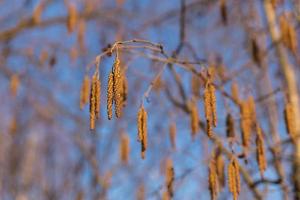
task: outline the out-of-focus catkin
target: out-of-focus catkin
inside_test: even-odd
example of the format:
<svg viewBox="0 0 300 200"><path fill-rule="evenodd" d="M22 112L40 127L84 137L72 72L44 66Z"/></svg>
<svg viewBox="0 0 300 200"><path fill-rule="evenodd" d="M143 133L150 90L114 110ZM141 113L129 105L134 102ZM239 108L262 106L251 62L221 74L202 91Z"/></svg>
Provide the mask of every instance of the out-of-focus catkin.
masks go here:
<svg viewBox="0 0 300 200"><path fill-rule="evenodd" d="M80 95L80 109L84 109L82 108L87 104L89 100L90 90L90 80L88 75L85 75L81 88Z"/></svg>
<svg viewBox="0 0 300 200"><path fill-rule="evenodd" d="M225 164L224 160L222 156L222 152L220 147L219 146L216 150L215 157L216 169L218 177L219 182L219 186L223 188L225 185Z"/></svg>
<svg viewBox="0 0 300 200"><path fill-rule="evenodd" d="M238 84L235 82L233 82L231 86L231 92L232 98L233 98L235 102L239 103L240 99L239 98L239 91Z"/></svg>
<svg viewBox="0 0 300 200"><path fill-rule="evenodd" d="M68 6L68 11L67 26L68 32L71 33L74 31L77 23L78 17L77 10L75 4L71 3L69 3Z"/></svg>
<svg viewBox="0 0 300 200"><path fill-rule="evenodd" d="M233 197L234 200L237 200L238 197L240 192L240 182L239 165L237 159L234 157L233 156L229 164L228 169L228 181L229 191L232 193Z"/></svg>
<svg viewBox="0 0 300 200"><path fill-rule="evenodd" d="M259 125L256 125L257 130L256 145L256 157L260 172L260 173L263 178L263 174L267 167L266 155L265 154L264 140L263 136L262 131Z"/></svg>
<svg viewBox="0 0 300 200"><path fill-rule="evenodd" d="M198 108L196 103L193 99L191 102L190 100L190 118L191 128L192 138L195 138L195 136L199 130L199 123Z"/></svg>
<svg viewBox="0 0 300 200"><path fill-rule="evenodd" d="M108 119L110 120L112 119L113 109L113 101L114 97L113 86L113 74L111 71L108 78L107 91L107 111Z"/></svg>
<svg viewBox="0 0 300 200"><path fill-rule="evenodd" d="M120 158L123 164L127 164L129 159L130 145L130 143L128 135L125 133L124 132L121 136L120 149Z"/></svg>
<svg viewBox="0 0 300 200"><path fill-rule="evenodd" d="M218 194L219 190L219 179L217 173L216 164L214 159L213 158L210 162L209 167L209 188L211 196L211 199L213 200L217 199Z"/></svg>
<svg viewBox="0 0 300 200"><path fill-rule="evenodd" d="M229 112L226 117L226 132L227 138L235 138L235 125L234 120L231 114Z"/></svg>
<svg viewBox="0 0 300 200"><path fill-rule="evenodd" d="M287 16L283 15L282 14L279 18L280 29L281 33L281 37L283 44L295 54L296 53L297 53L298 44L297 41L297 34L295 28L287 18Z"/></svg>
<svg viewBox="0 0 300 200"><path fill-rule="evenodd" d="M294 116L295 116L294 110L292 104L288 102L285 107L284 112L284 116L286 128L289 135L293 142L295 142L296 132L296 124L295 120L296 120Z"/></svg>
<svg viewBox="0 0 300 200"><path fill-rule="evenodd" d="M171 145L173 150L177 149L176 148L176 125L174 122L170 124L169 129L169 136Z"/></svg>
<svg viewBox="0 0 300 200"><path fill-rule="evenodd" d="M143 105L139 109L137 118L138 132L138 139L141 143L141 156L144 160L145 156L145 154L147 147L147 113Z"/></svg>
<svg viewBox="0 0 300 200"><path fill-rule="evenodd" d="M136 195L136 199L139 200L145 200L145 187L143 183L138 185L140 186L138 187L137 188Z"/></svg>
<svg viewBox="0 0 300 200"><path fill-rule="evenodd" d="M128 83L126 75L126 74L125 70L122 74L122 92L121 90L122 103L123 107L126 106L127 102L128 90Z"/></svg>
<svg viewBox="0 0 300 200"><path fill-rule="evenodd" d="M13 74L10 79L10 91L12 96L15 97L17 94L19 89L20 83L20 79L18 74Z"/></svg>
<svg viewBox="0 0 300 200"><path fill-rule="evenodd" d="M175 176L175 174L172 160L168 158L166 161L165 176L165 183L168 194L168 196L169 196L171 200L173 196L173 184Z"/></svg>
<svg viewBox="0 0 300 200"><path fill-rule="evenodd" d="M242 101L241 103L240 112L241 120L240 118L240 123L242 134L242 143L245 149L246 149L249 147L251 136L251 115L249 106L248 101Z"/></svg>

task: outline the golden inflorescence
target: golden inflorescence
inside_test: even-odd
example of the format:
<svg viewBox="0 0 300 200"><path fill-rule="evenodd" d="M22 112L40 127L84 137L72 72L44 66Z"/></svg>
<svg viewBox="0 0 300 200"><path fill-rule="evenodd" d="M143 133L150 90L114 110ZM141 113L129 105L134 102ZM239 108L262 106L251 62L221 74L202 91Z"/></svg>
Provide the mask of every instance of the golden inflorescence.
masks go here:
<svg viewBox="0 0 300 200"><path fill-rule="evenodd" d="M81 88L80 95L80 109L84 109L82 108L89 102L90 88L90 80L88 75L85 75Z"/></svg>
<svg viewBox="0 0 300 200"><path fill-rule="evenodd" d="M147 147L147 113L145 109L142 104L138 112L137 120L138 128L138 139L140 143L141 141L141 156L144 160L145 156L145 154Z"/></svg>
<svg viewBox="0 0 300 200"><path fill-rule="evenodd" d="M90 129L95 129L95 120L99 118L100 108L100 102L101 84L100 82L98 69L97 69L94 74L92 78L92 81L90 89Z"/></svg>
<svg viewBox="0 0 300 200"><path fill-rule="evenodd" d="M217 198L219 191L219 180L217 172L216 163L214 159L213 158L210 162L209 167L209 188L211 196L211 199L213 200L217 199Z"/></svg>
<svg viewBox="0 0 300 200"><path fill-rule="evenodd" d="M240 182L239 165L238 160L234 157L233 156L229 164L228 169L228 181L229 191L232 193L233 197L234 200L237 200L238 197L240 192Z"/></svg>
<svg viewBox="0 0 300 200"><path fill-rule="evenodd" d="M263 174L267 167L267 163L266 158L264 144L264 140L263 136L262 131L259 125L256 125L257 129L256 146L256 157L260 172L261 176L263 176Z"/></svg>
<svg viewBox="0 0 300 200"><path fill-rule="evenodd" d="M207 134L211 139L212 135L213 137L212 126L216 127L217 123L217 116L216 105L215 86L209 81L208 81L205 88L204 93L204 100L205 116L207 124Z"/></svg>

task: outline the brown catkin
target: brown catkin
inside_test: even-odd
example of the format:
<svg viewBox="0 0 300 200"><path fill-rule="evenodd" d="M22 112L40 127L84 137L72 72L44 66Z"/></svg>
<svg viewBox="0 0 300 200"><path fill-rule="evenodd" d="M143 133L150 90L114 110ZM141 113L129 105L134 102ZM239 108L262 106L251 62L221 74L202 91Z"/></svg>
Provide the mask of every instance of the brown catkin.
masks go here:
<svg viewBox="0 0 300 200"><path fill-rule="evenodd" d="M170 200L173 196L173 184L175 176L173 165L173 163L171 159L167 159L166 161L165 176L165 183L168 194L168 195L170 198Z"/></svg>
<svg viewBox="0 0 300 200"><path fill-rule="evenodd" d="M95 115L97 120L99 117L100 111L100 107L101 91L101 85L99 77L99 74L97 74L97 78L95 82Z"/></svg>
<svg viewBox="0 0 300 200"><path fill-rule="evenodd" d="M200 97L201 79L200 81L200 78L198 76L194 75L192 75L191 82L191 90L194 96L196 97Z"/></svg>
<svg viewBox="0 0 300 200"><path fill-rule="evenodd" d="M250 143L251 135L251 119L249 106L247 101L245 101L241 102L240 114L241 116L241 122L240 122L242 134L242 143L244 147L244 148L248 148Z"/></svg>
<svg viewBox="0 0 300 200"><path fill-rule="evenodd" d="M295 120L296 120L294 116L295 116L294 110L292 105L291 103L287 103L285 107L284 114L285 123L287 132L294 143L296 135L296 124Z"/></svg>
<svg viewBox="0 0 300 200"><path fill-rule="evenodd" d="M193 139L199 130L199 125L198 108L196 103L193 99L190 103L190 117L191 129L192 137Z"/></svg>
<svg viewBox="0 0 300 200"><path fill-rule="evenodd" d="M204 102L205 116L207 123L207 133L209 137L212 137L213 133L212 132L212 126L216 127L217 123L216 103L215 90L215 88L213 84L209 82L207 82L204 92Z"/></svg>
<svg viewBox="0 0 300 200"><path fill-rule="evenodd" d="M210 102L211 106L212 118L213 126L216 127L217 125L217 116L216 101L215 90L215 86L213 84L209 84L208 88L209 86Z"/></svg>
<svg viewBox="0 0 300 200"><path fill-rule="evenodd" d="M228 179L229 191L232 193L233 197L234 200L238 200L237 199L240 192L240 182L239 165L237 159L234 157L233 157L230 162L228 168Z"/></svg>
<svg viewBox="0 0 300 200"><path fill-rule="evenodd" d="M121 117L122 107L123 107L122 102L122 79L121 75L120 60L116 57L113 68L113 88L114 94L115 110L115 114L117 118Z"/></svg>
<svg viewBox="0 0 300 200"><path fill-rule="evenodd" d="M174 122L170 124L169 129L169 136L171 145L173 150L177 149L176 148L176 125Z"/></svg>
<svg viewBox="0 0 300 200"><path fill-rule="evenodd" d="M294 53L298 52L297 51L297 34L295 29L293 25L290 23L285 15L281 15L279 18L280 29L281 33L281 38L284 45Z"/></svg>
<svg viewBox="0 0 300 200"><path fill-rule="evenodd" d="M249 116L251 121L250 123L252 128L255 127L256 123L256 108L255 101L252 95L248 97L248 102L249 112Z"/></svg>
<svg viewBox="0 0 300 200"><path fill-rule="evenodd" d="M259 67L261 63L261 54L259 46L255 38L251 39L251 51L252 59Z"/></svg>
<svg viewBox="0 0 300 200"><path fill-rule="evenodd" d="M264 140L263 136L262 131L259 125L256 126L257 130L256 145L256 157L260 172L260 173L263 178L263 174L267 167L266 157L265 152L264 144Z"/></svg>
<svg viewBox="0 0 300 200"><path fill-rule="evenodd" d="M127 102L128 90L128 83L126 75L126 74L125 70L122 74L122 90L121 94L122 98L122 103L123 107L126 106Z"/></svg>
<svg viewBox="0 0 300 200"><path fill-rule="evenodd" d="M85 75L81 88L80 95L80 109L84 109L82 108L87 104L89 100L90 84L90 80L88 75Z"/></svg>
<svg viewBox="0 0 300 200"><path fill-rule="evenodd" d="M227 25L227 17L228 19L227 15L227 11L226 0L221 0L220 3L220 9L219 7L220 11L220 14L223 25Z"/></svg>
<svg viewBox="0 0 300 200"><path fill-rule="evenodd" d="M121 136L120 149L120 158L123 164L127 164L129 159L130 146L129 145L130 143L128 135L125 133L124 132Z"/></svg>
<svg viewBox="0 0 300 200"><path fill-rule="evenodd" d="M209 188L211 196L211 199L213 200L217 199L218 194L219 190L219 181L217 173L216 165L215 160L212 159L210 162L209 167Z"/></svg>
<svg viewBox="0 0 300 200"><path fill-rule="evenodd" d="M145 154L147 147L147 113L143 106L141 106L138 112L137 122L138 124L138 139L141 143L141 156L144 160L145 156Z"/></svg>
<svg viewBox="0 0 300 200"><path fill-rule="evenodd" d="M113 107L113 101L114 97L113 86L113 74L111 71L108 78L107 91L107 111L108 119L110 120L112 119L113 109L112 111Z"/></svg>
<svg viewBox="0 0 300 200"><path fill-rule="evenodd" d="M235 138L235 129L234 120L231 114L229 112L226 117L226 130L227 138Z"/></svg>

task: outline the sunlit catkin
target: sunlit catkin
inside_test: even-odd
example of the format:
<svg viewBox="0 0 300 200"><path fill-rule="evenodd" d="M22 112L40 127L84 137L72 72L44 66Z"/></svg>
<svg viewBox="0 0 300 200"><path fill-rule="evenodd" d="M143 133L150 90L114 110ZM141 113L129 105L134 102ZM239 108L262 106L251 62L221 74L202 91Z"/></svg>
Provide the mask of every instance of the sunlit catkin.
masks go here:
<svg viewBox="0 0 300 200"><path fill-rule="evenodd" d="M204 92L204 102L205 116L207 124L207 135L210 137L212 137L213 133L212 132L212 126L214 126L214 128L217 124L217 120L216 105L215 88L213 84L209 82L206 85Z"/></svg>
<svg viewBox="0 0 300 200"><path fill-rule="evenodd" d="M173 186L175 175L173 164L172 160L171 159L167 159L166 161L165 178L165 183L168 194L168 195L170 198L170 200L173 196Z"/></svg>
<svg viewBox="0 0 300 200"><path fill-rule="evenodd" d="M294 110L292 105L291 103L287 103L285 107L284 114L285 123L287 132L294 143L296 135L296 124L295 120L296 120L294 116L295 116Z"/></svg>
<svg viewBox="0 0 300 200"><path fill-rule="evenodd" d="M126 75L126 74L125 70L122 74L122 92L121 90L122 103L123 107L126 106L127 102L128 90L128 83Z"/></svg>
<svg viewBox="0 0 300 200"><path fill-rule="evenodd" d="M177 149L176 148L176 125L174 122L170 124L169 129L169 136L171 145L173 150Z"/></svg>
<svg viewBox="0 0 300 200"><path fill-rule="evenodd" d="M210 162L209 167L209 188L211 196L211 199L213 200L217 199L218 194L219 190L219 181L217 173L216 165L215 160L212 159Z"/></svg>
<svg viewBox="0 0 300 200"><path fill-rule="evenodd" d="M265 152L264 144L264 140L263 136L262 131L259 125L256 126L257 130L256 145L256 157L259 168L260 173L263 178L263 174L267 167L266 157Z"/></svg>
<svg viewBox="0 0 300 200"><path fill-rule="evenodd" d="M240 182L239 165L237 159L234 157L233 157L230 162L228 168L228 181L229 191L232 193L233 197L234 200L237 200L238 196L240 192Z"/></svg>
<svg viewBox="0 0 300 200"><path fill-rule="evenodd" d="M130 146L129 145L130 141L129 143L129 138L127 134L125 133L124 132L121 136L120 149L120 160L121 160L123 164L127 164L129 159Z"/></svg>
<svg viewBox="0 0 300 200"><path fill-rule="evenodd" d="M107 91L107 111L108 119L110 120L112 119L113 109L113 101L114 97L113 86L113 74L111 71L108 78Z"/></svg>
<svg viewBox="0 0 300 200"><path fill-rule="evenodd" d="M220 188L225 186L225 164L224 160L222 156L221 148L219 146L216 151L215 156L216 169L218 177L219 183Z"/></svg>
<svg viewBox="0 0 300 200"><path fill-rule="evenodd" d="M80 109L84 109L82 108L87 104L89 100L90 86L90 80L88 75L85 75L81 88L80 95Z"/></svg>
<svg viewBox="0 0 300 200"><path fill-rule="evenodd" d="M215 86L213 84L209 84L208 87L209 87L210 101L212 113L212 118L213 126L216 127L217 125L217 116L216 101L215 90Z"/></svg>
<svg viewBox="0 0 300 200"><path fill-rule="evenodd" d="M191 128L192 138L195 138L195 136L199 130L199 125L198 108L196 103L193 99L190 103L190 122Z"/></svg>
<svg viewBox="0 0 300 200"><path fill-rule="evenodd" d="M121 74L120 61L118 57L116 57L113 67L113 90L114 94L115 110L115 114L117 118L121 117L122 107L123 107L122 102L123 102L122 91L122 79Z"/></svg>
<svg viewBox="0 0 300 200"><path fill-rule="evenodd" d="M137 120L138 128L138 139L141 143L141 156L144 160L145 156L145 154L147 147L147 113L143 106L141 106L138 112Z"/></svg>

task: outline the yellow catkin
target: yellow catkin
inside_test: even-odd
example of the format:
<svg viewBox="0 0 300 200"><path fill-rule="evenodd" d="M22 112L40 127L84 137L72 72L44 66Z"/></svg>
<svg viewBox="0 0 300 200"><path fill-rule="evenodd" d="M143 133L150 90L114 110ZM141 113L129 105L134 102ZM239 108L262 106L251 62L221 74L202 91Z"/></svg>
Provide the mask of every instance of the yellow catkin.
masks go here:
<svg viewBox="0 0 300 200"><path fill-rule="evenodd" d="M256 125L257 129L256 146L256 157L260 172L260 173L263 178L263 174L267 167L266 156L265 154L264 141L263 135L261 129L259 125Z"/></svg>
<svg viewBox="0 0 300 200"><path fill-rule="evenodd" d="M226 117L226 130L227 138L235 138L235 129L234 120L231 114L229 112Z"/></svg>
<svg viewBox="0 0 300 200"><path fill-rule="evenodd" d="M98 117L99 116L100 104L100 83L98 70L96 70L92 78L92 81L90 89L90 129L92 129L92 131L95 127L95 121Z"/></svg>
<svg viewBox="0 0 300 200"><path fill-rule="evenodd" d="M16 96L19 89L20 83L19 75L17 74L13 74L10 79L10 91L12 96L14 97Z"/></svg>
<svg viewBox="0 0 300 200"><path fill-rule="evenodd" d="M176 125L174 122L170 124L169 129L169 136L171 145L173 150L177 149L176 148Z"/></svg>
<svg viewBox="0 0 300 200"><path fill-rule="evenodd" d="M293 142L295 141L296 133L296 126L295 117L294 117L295 115L293 107L291 103L287 103L285 107L284 113L284 117L286 126L287 133L291 136L290 137L293 141Z"/></svg>
<svg viewBox="0 0 300 200"><path fill-rule="evenodd" d="M123 133L121 137L120 148L120 160L121 160L123 164L127 164L129 159L129 155L130 149L129 142L130 144L129 138L127 134Z"/></svg>
<svg viewBox="0 0 300 200"><path fill-rule="evenodd" d="M238 196L240 192L240 182L239 165L237 159L234 157L233 157L230 162L228 168L228 181L229 191L232 193L233 197L234 200L237 200Z"/></svg>
<svg viewBox="0 0 300 200"><path fill-rule="evenodd" d="M233 82L231 86L231 92L232 98L235 100L233 101L239 102L239 91L238 84L235 82Z"/></svg>
<svg viewBox="0 0 300 200"><path fill-rule="evenodd" d="M196 102L192 100L190 103L190 118L192 138L194 138L197 133L199 130L199 125L198 108Z"/></svg>
<svg viewBox="0 0 300 200"><path fill-rule="evenodd" d="M81 88L80 95L80 109L84 109L82 108L87 104L89 100L90 84L89 76L87 75L85 75Z"/></svg>
<svg viewBox="0 0 300 200"><path fill-rule="evenodd" d="M122 107L123 107L122 102L122 79L121 74L120 61L117 57L114 63L113 70L113 88L114 94L115 110L115 114L117 118L121 117Z"/></svg>
<svg viewBox="0 0 300 200"><path fill-rule="evenodd" d="M215 160L212 159L210 162L209 167L209 188L211 196L211 199L213 200L217 199L218 194L219 190L219 181L217 173L216 165Z"/></svg>
<svg viewBox="0 0 300 200"><path fill-rule="evenodd" d="M173 184L175 176L173 165L173 163L171 159L167 159L166 161L165 176L165 183L168 194L168 195L170 198L170 200L173 196Z"/></svg>
<svg viewBox="0 0 300 200"><path fill-rule="evenodd" d="M247 101L243 101L242 103L241 101L241 106L240 110L241 116L241 122L242 139L242 143L245 149L247 149L249 147L251 136L251 118L249 106Z"/></svg>
<svg viewBox="0 0 300 200"><path fill-rule="evenodd" d="M76 6L74 4L70 3L69 5L68 3L68 11L67 26L68 32L71 33L75 30L76 24L78 19Z"/></svg>
<svg viewBox="0 0 300 200"><path fill-rule="evenodd" d="M249 96L248 101L249 115L251 122L250 121L251 127L254 127L256 123L256 108L255 101L253 97L254 96Z"/></svg>
<svg viewBox="0 0 300 200"><path fill-rule="evenodd" d="M210 137L212 137L212 113L210 101L211 101L210 97L210 93L208 88L206 84L206 86L204 92L204 106L206 122L208 123L206 123L207 129L207 135Z"/></svg>
<svg viewBox="0 0 300 200"><path fill-rule="evenodd" d="M113 101L114 97L113 86L113 74L111 71L108 78L107 91L107 111L108 119L110 120L112 119L113 109L112 111L113 107Z"/></svg>
<svg viewBox="0 0 300 200"><path fill-rule="evenodd" d="M147 134L147 113L143 106L141 106L138 112L137 120L138 128L138 139L141 143L141 156L144 160L145 157L145 153L147 148L147 139L148 141Z"/></svg>

